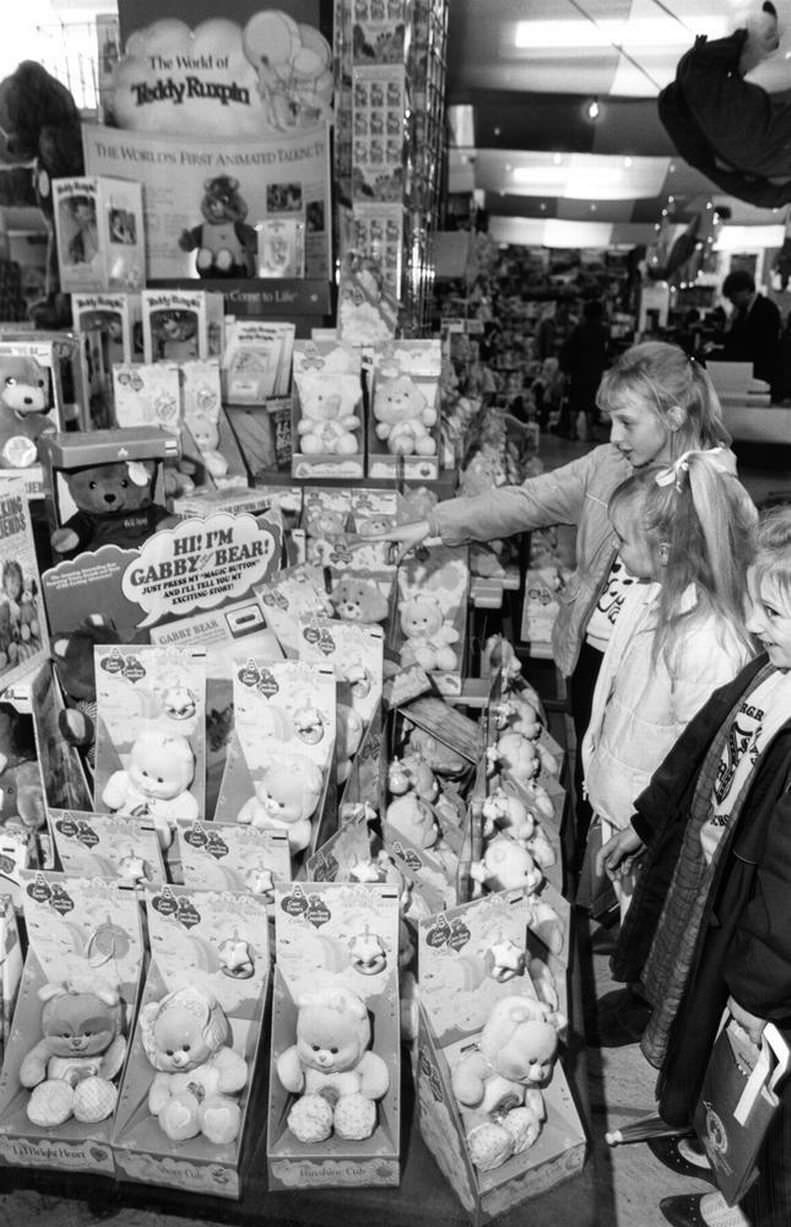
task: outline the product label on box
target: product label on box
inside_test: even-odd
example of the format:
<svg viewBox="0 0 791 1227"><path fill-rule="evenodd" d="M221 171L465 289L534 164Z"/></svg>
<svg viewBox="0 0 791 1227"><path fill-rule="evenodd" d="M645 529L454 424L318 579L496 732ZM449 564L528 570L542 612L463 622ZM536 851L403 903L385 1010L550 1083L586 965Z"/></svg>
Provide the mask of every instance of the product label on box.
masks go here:
<svg viewBox="0 0 791 1227"><path fill-rule="evenodd" d="M232 1167L218 1163L207 1163L187 1162L163 1155L133 1154L118 1147L115 1156L117 1166L120 1172L132 1179L147 1184L179 1187L191 1192L205 1193L237 1199L240 1194L239 1175Z"/></svg>
<svg viewBox="0 0 791 1227"><path fill-rule="evenodd" d="M286 1188L298 1189L311 1187L378 1186L397 1185L400 1179L398 1159L384 1157L364 1161L329 1159L317 1162L302 1160L273 1160L270 1164L270 1179Z"/></svg>
<svg viewBox="0 0 791 1227"><path fill-rule="evenodd" d="M68 1171L88 1170L112 1175L114 1171L112 1150L90 1139L74 1142L52 1138L0 1137L0 1161L19 1167L52 1168Z"/></svg>

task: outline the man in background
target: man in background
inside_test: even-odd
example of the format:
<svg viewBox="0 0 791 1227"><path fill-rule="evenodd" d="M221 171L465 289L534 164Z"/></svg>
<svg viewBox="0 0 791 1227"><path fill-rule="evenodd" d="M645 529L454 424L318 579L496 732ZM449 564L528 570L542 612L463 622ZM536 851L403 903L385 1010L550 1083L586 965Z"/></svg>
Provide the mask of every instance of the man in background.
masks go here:
<svg viewBox="0 0 791 1227"><path fill-rule="evenodd" d="M724 338L722 358L727 361L752 362L754 376L770 384L773 400L778 399L780 388L780 351L781 315L775 303L756 292L754 277L746 270L738 269L728 274L722 286L722 295L732 303L734 310Z"/></svg>

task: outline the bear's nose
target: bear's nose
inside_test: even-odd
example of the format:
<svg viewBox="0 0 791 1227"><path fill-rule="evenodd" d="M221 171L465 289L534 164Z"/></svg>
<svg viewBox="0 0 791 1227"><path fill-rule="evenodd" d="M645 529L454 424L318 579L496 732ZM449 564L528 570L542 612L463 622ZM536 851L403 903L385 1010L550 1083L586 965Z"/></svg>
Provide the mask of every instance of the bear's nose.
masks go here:
<svg viewBox="0 0 791 1227"><path fill-rule="evenodd" d="M116 495L109 492L104 495L104 501L109 504L113 504L116 500Z"/></svg>
<svg viewBox="0 0 791 1227"><path fill-rule="evenodd" d="M32 405L33 403L33 398L29 396L25 396L24 399L23 403L26 405Z"/></svg>

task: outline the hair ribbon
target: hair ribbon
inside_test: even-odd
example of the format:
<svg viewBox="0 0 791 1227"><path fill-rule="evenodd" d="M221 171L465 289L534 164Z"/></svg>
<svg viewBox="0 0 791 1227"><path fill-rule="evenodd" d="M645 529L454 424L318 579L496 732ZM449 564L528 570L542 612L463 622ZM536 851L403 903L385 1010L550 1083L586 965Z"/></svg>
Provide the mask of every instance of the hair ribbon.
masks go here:
<svg viewBox="0 0 791 1227"><path fill-rule="evenodd" d="M665 469L658 473L655 478L656 484L661 487L665 487L671 484L675 484L676 489L680 491L683 474L689 472L689 461L692 456L704 456L713 457L720 454L725 450L721 445L706 450L692 449L683 453Z"/></svg>

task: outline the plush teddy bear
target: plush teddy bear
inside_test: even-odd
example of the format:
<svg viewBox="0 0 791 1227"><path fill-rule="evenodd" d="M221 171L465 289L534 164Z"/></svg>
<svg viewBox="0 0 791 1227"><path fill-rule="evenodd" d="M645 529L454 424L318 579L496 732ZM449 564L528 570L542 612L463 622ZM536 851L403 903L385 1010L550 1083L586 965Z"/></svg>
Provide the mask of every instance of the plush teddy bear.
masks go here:
<svg viewBox="0 0 791 1227"><path fill-rule="evenodd" d="M531 780L540 770L541 760L534 742L518 733L507 732L500 735L495 746L488 749L487 756L492 766L507 772L512 778L521 783Z"/></svg>
<svg viewBox="0 0 791 1227"><path fill-rule="evenodd" d="M542 724L536 709L530 702L515 695L510 695L496 705L493 713L496 728L503 733L517 733L531 740L535 739L540 735Z"/></svg>
<svg viewBox="0 0 791 1227"><path fill-rule="evenodd" d="M386 442L389 451L395 454L428 456L436 453L437 445L428 428L437 422L437 411L429 405L422 391L409 376L399 375L392 378L381 379L375 384L373 406L377 438Z"/></svg>
<svg viewBox="0 0 791 1227"><path fill-rule="evenodd" d="M388 601L374 581L355 577L346 577L339 580L332 589L331 598L337 616L344 620L362 623L381 623L386 619L388 612Z"/></svg>
<svg viewBox="0 0 791 1227"><path fill-rule="evenodd" d="M363 1000L347 989L337 988L298 1001L296 1043L278 1055L276 1062L277 1075L285 1090L301 1097L292 1105L287 1118L289 1130L302 1142L325 1141L333 1133L344 1140L361 1140L372 1135L376 1124L376 1101L384 1096L390 1085L389 1073L385 1060L369 1050L371 1031L367 1008Z"/></svg>
<svg viewBox="0 0 791 1227"><path fill-rule="evenodd" d="M56 425L49 415L50 407L49 377L47 371L32 357L11 354L0 356L0 464L12 468L27 468L36 463L39 456L37 444L43 434L55 431Z"/></svg>
<svg viewBox="0 0 791 1227"><path fill-rule="evenodd" d="M524 845L541 869L549 868L556 863L556 854L544 831L538 822L536 816L521 797L505 793L503 789L497 788L482 803L482 815L484 819L483 838L489 838L501 831L507 833L511 838Z"/></svg>
<svg viewBox="0 0 791 1227"><path fill-rule="evenodd" d="M354 411L357 402L347 395L343 386L337 388L329 375L321 381L303 379L299 389L302 415L297 425L301 451L307 455L321 453L351 455L360 451L360 441L355 433L361 426L361 420Z"/></svg>
<svg viewBox="0 0 791 1227"><path fill-rule="evenodd" d="M414 789L419 798L430 803L436 801L439 791L438 782L431 768L421 755L414 753L407 753L401 758L393 758L388 767L388 787L390 792L397 796L406 794L410 789Z"/></svg>
<svg viewBox="0 0 791 1227"><path fill-rule="evenodd" d="M253 774L255 795L245 802L237 816L237 822L251 825L258 829L285 832L288 836L290 852L295 856L309 845L312 832L311 819L320 801L323 788L323 775L317 764L302 754L281 755Z"/></svg>
<svg viewBox="0 0 791 1227"><path fill-rule="evenodd" d="M527 848L507 835L502 834L494 837L487 846L482 859L471 863L470 868L470 877L476 882L494 891L523 888L528 894L538 890L544 880L544 875Z"/></svg>
<svg viewBox="0 0 791 1227"><path fill-rule="evenodd" d="M237 1137L241 1124L241 1111L235 1096L248 1084L248 1066L246 1060L231 1047L231 1031L227 1017L215 998L192 986L184 986L169 993L159 1001L146 1003L140 1010L139 1021L142 1046L151 1065L157 1070L148 1092L148 1108L170 1140L181 1141L203 1134L213 1144L227 1144Z"/></svg>
<svg viewBox="0 0 791 1227"><path fill-rule="evenodd" d="M406 599L401 606L400 613L401 628L406 640L401 649L401 663L405 667L415 663L427 670L455 670L458 664L457 654L449 645L458 642L459 632L445 621L442 609L435 596L420 593Z"/></svg>
<svg viewBox="0 0 791 1227"><path fill-rule="evenodd" d="M66 741L78 747L85 755L90 765L94 764L94 749L96 709L96 681L94 655L94 646L120 643L120 637L113 623L98 613L85 618L70 634L56 637L51 645L55 672L67 705L58 715L59 730Z"/></svg>
<svg viewBox="0 0 791 1227"><path fill-rule="evenodd" d="M386 822L400 836L417 848L423 849L433 847L438 840L439 832L433 811L428 803L421 799L413 789L389 803L386 810Z"/></svg>
<svg viewBox="0 0 791 1227"><path fill-rule="evenodd" d="M192 438L200 453L201 459L207 471L212 478L221 478L227 475L229 467L228 461L219 450L220 438L218 423L206 413L197 411L191 414L186 420L186 424Z"/></svg>
<svg viewBox="0 0 791 1227"><path fill-rule="evenodd" d="M239 180L226 175L220 175L205 181L201 210L204 221L190 230L184 229L179 239L179 248L184 252L197 251L196 269L200 278L246 278L256 276L257 236L255 229L245 222L249 209L239 190Z"/></svg>
<svg viewBox="0 0 791 1227"><path fill-rule="evenodd" d="M558 1035L553 1013L544 1003L526 996L508 996L495 1001L478 1040L477 1049L464 1054L452 1072L452 1086L464 1119L468 1149L473 1163L481 1170L490 1170L499 1166L512 1156L529 1148L538 1138L545 1115L543 1097L538 1087L550 1080L558 1046Z"/></svg>
<svg viewBox="0 0 791 1227"><path fill-rule="evenodd" d="M102 802L112 812L128 816L146 816L151 818L163 849L169 848L173 835L173 828L177 819L195 821L200 817L198 801L188 790L194 778L195 760L189 740L179 735L169 735L159 728L144 728L137 736L132 746L127 769L113 772L102 792Z"/></svg>
<svg viewBox="0 0 791 1227"><path fill-rule="evenodd" d="M68 556L85 549L97 550L104 544L114 544L122 548L139 547L168 517L167 510L154 502L156 461L116 462L85 466L61 472L78 511L51 535L52 548L59 556Z"/></svg>
<svg viewBox="0 0 791 1227"><path fill-rule="evenodd" d="M33 1088L26 1109L29 1120L44 1128L58 1127L72 1116L81 1121L93 1123L108 1118L116 1107L117 1091L112 1081L121 1070L126 1050L126 1042L122 1032L123 1018L121 1002L117 990L103 987L92 978L84 983L76 981L59 984L47 983L40 989L38 995L43 1004L41 1018L42 1038L25 1056L20 1067L19 1080L23 1087Z"/></svg>

